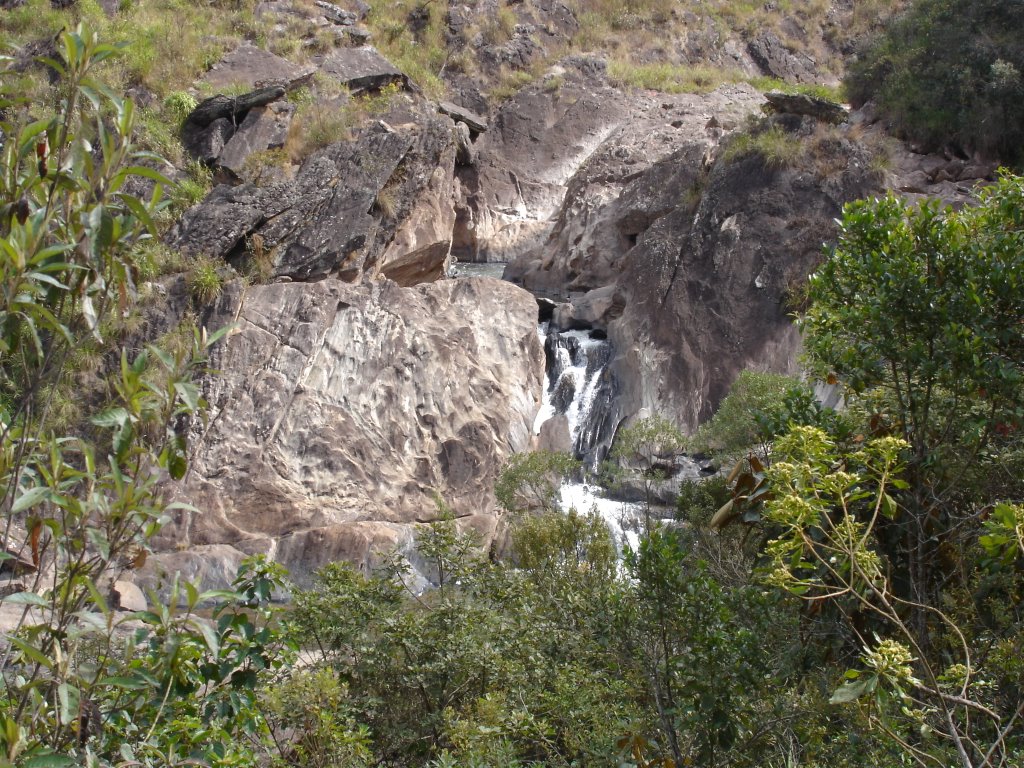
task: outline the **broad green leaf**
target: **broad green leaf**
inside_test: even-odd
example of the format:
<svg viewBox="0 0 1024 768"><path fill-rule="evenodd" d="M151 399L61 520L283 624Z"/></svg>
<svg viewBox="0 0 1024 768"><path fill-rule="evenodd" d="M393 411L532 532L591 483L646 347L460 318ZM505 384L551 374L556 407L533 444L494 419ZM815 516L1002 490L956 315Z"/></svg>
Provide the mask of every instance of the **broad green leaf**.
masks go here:
<svg viewBox="0 0 1024 768"><path fill-rule="evenodd" d="M862 696L874 690L877 685L878 677L874 674L863 675L854 680L846 682L834 691L830 699L830 704L840 704L849 703L855 701Z"/></svg>
<svg viewBox="0 0 1024 768"><path fill-rule="evenodd" d="M28 509L49 499L52 492L51 488L44 486L37 486L30 489L17 498L11 508L11 513L17 513Z"/></svg>
<svg viewBox="0 0 1024 768"><path fill-rule="evenodd" d="M79 764L75 759L65 756L57 754L50 754L46 755L39 755L27 758L22 764L22 768L73 768Z"/></svg>
<svg viewBox="0 0 1024 768"><path fill-rule="evenodd" d="M0 598L0 601L11 604L28 605L42 607L49 607L50 602L39 595L32 592L22 591Z"/></svg>

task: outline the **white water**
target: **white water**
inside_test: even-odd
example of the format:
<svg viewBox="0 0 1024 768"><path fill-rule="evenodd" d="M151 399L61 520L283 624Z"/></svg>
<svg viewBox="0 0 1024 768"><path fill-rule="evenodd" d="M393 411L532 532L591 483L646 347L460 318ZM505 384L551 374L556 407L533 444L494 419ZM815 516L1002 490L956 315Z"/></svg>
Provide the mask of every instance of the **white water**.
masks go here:
<svg viewBox="0 0 1024 768"><path fill-rule="evenodd" d="M582 514L594 511L606 522L614 538L616 547L621 555L626 546L635 551L639 544L639 525L641 513L640 504L617 501L600 496L600 488L591 484L564 482L560 488L561 499L560 506L565 513L572 509Z"/></svg>
<svg viewBox="0 0 1024 768"><path fill-rule="evenodd" d="M555 401L556 394L571 381L573 398L564 411L567 421L572 445L579 451L581 433L587 427L601 383L603 367L593 363L607 346L607 341L593 338L590 331L575 330L558 333L559 344L554 350L554 372L558 377L550 382L551 371L548 372L549 383L544 392L541 407L535 419L533 430L535 435L539 434L543 424L558 413ZM548 323L538 325L538 335L543 344L548 337ZM574 342L579 346L574 355L569 348ZM586 453L590 445L579 452Z"/></svg>

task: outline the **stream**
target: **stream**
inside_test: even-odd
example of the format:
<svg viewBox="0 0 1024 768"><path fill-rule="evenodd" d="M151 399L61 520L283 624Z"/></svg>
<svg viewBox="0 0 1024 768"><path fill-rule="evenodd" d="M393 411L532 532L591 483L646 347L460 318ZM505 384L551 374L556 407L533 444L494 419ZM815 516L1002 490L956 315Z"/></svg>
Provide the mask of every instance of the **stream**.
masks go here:
<svg viewBox="0 0 1024 768"><path fill-rule="evenodd" d="M546 371L543 399L533 426L534 435L539 436L545 425L555 419L564 419L573 455L589 470L596 468L607 456L617 427L614 414L615 383L609 367L614 351L603 332L594 329L588 330L556 331L547 321L538 323L538 335L544 347ZM605 498L599 485L577 481L564 481L560 489L561 507L564 511L595 512L608 524L620 553L625 546L635 549L639 541L638 522L641 512L639 504ZM504 263L460 263L453 266L452 277L503 277Z"/></svg>

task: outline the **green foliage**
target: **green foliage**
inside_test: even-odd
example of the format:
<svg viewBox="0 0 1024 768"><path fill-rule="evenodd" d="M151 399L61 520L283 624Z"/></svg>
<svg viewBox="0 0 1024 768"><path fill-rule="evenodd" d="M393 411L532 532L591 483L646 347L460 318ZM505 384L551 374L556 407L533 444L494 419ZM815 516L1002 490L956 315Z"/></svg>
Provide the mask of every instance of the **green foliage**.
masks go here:
<svg viewBox="0 0 1024 768"><path fill-rule="evenodd" d="M722 155L722 161L729 163L736 162L741 159L752 156L760 158L766 168L775 170L791 167L799 163L804 153L804 147L799 137L780 128L766 123L754 127L752 130L739 134L730 140Z"/></svg>
<svg viewBox="0 0 1024 768"><path fill-rule="evenodd" d="M348 708L348 690L331 669L322 668L314 671L300 670L285 680L265 690L260 703L267 720L272 740L279 747L274 766L301 766L305 768L360 768L370 765L370 734L365 727L356 724Z"/></svg>
<svg viewBox="0 0 1024 768"><path fill-rule="evenodd" d="M670 461L683 450L685 442L684 437L678 428L663 416L657 415L640 419L628 427L619 430L616 435L612 455L626 463L638 466L649 475L663 470L664 461Z"/></svg>
<svg viewBox="0 0 1024 768"><path fill-rule="evenodd" d="M453 522L443 520L425 527L417 547L439 587L414 597L403 589L404 570L394 565L369 578L339 563L325 568L313 589L296 593L295 618L348 691L348 700L336 712L348 712L369 728L374 761L385 758L394 765L452 764L517 765L533 762L550 765L616 765L614 740L637 714L605 648L609 639L617 577L614 552L606 526L596 517L550 513L521 519L516 536L518 569L480 560L471 541L457 533Z"/></svg>
<svg viewBox="0 0 1024 768"><path fill-rule="evenodd" d="M766 505L766 517L776 526L777 536L767 544L766 580L810 602L841 605L840 613L851 622L877 621L873 643L861 634L861 666L847 671L844 682L832 695L831 704L860 703L870 721L899 742L914 758L965 767L1010 761L1015 747L1006 743L1003 728L1019 703L1010 699L1008 706L991 697L989 681L999 666L972 652L961 630L938 607L926 606L951 639L938 653L931 653L912 624L907 609L915 606L894 587L892 563L886 555L884 533L887 524L900 516L899 493L908 489L901 458L909 445L891 436L868 442L858 451L842 455L824 431L800 426L776 443L777 460L767 474L774 494Z"/></svg>
<svg viewBox="0 0 1024 768"><path fill-rule="evenodd" d="M691 439L691 444L699 450L733 458L752 449L757 449L763 456L767 452L766 447L772 437L780 432L775 425L758 418L762 414L773 413L772 420L780 420L787 397L798 397L810 392L808 388L796 379L782 375L744 370L734 381L729 393L719 405L713 417L698 429ZM774 414L780 414L779 419L774 418Z"/></svg>
<svg viewBox="0 0 1024 768"><path fill-rule="evenodd" d="M186 275L186 281L191 295L195 301L202 305L210 303L220 295L223 289L223 279L219 271L224 267L215 260L207 257L201 257L193 260Z"/></svg>
<svg viewBox="0 0 1024 768"><path fill-rule="evenodd" d="M179 213L203 200L209 192L213 184L212 171L200 162L195 160L190 160L186 166L186 176L182 178L171 189L171 199L174 210Z"/></svg>
<svg viewBox="0 0 1024 768"><path fill-rule="evenodd" d="M849 205L845 211L838 246L811 282L812 307L804 322L808 355L819 374L837 376L854 395L877 392L875 428L891 428L911 445L914 463L929 470L945 488L952 479L940 464L974 456L984 446L1019 427L1024 417L1019 394L1024 375L1024 342L1016 318L1024 297L1024 255L1019 234L1024 218L1024 180L1004 175L996 186L982 193L980 206L957 212L932 204L910 207L893 196Z"/></svg>
<svg viewBox="0 0 1024 768"><path fill-rule="evenodd" d="M198 101L192 94L182 91L176 91L169 94L164 100L164 107L171 114L178 124L184 123L185 120L198 105Z"/></svg>
<svg viewBox="0 0 1024 768"><path fill-rule="evenodd" d="M791 94L803 94L841 104L846 100L842 88L816 83L790 83L773 77L757 77L749 80L750 84L762 92L779 92Z"/></svg>
<svg viewBox="0 0 1024 768"><path fill-rule="evenodd" d="M559 489L562 482L580 469L581 464L568 454L545 451L514 454L504 468L495 486L495 495L502 508L509 513L537 510L547 511L556 510L560 498Z"/></svg>
<svg viewBox="0 0 1024 768"><path fill-rule="evenodd" d="M72 365L133 317L135 257L148 245L168 181L147 166L132 144L134 108L97 80L100 65L113 59L122 47L100 43L96 35L80 27L57 38L59 56L49 64L62 78L56 112L40 119L8 92L2 94L4 144L0 156L0 362L0 477L7 561L16 557L24 578L22 590L2 599L20 615L3 640L4 691L0 701L0 752L8 765L166 765L180 762L252 765L254 756L242 734L260 732L262 720L253 707L258 682L288 656L266 603L281 574L261 561L243 565L233 591L201 594L188 583L173 583L170 607L150 595L153 609L128 615L116 613L106 601L106 585L121 572L144 562L149 541L179 504L165 502L166 483L181 480L188 468L187 424L206 407L193 377L206 374L205 354L223 333L198 332L171 350L152 345L110 356L110 366L96 365L95 375L106 378L102 393L78 393L80 420L63 426L54 401L74 383ZM155 182L148 200L131 196L126 183L135 175ZM196 611L204 599L222 602L203 618Z"/></svg>
<svg viewBox="0 0 1024 768"><path fill-rule="evenodd" d="M752 627L761 608L757 590L749 589L726 591L708 573L705 563L690 561L674 532L655 529L642 539L639 550L627 557L632 599L621 631L632 640L635 663L640 664L658 719L665 752L672 756L675 765L715 765L726 756L753 720L755 700L746 697L746 691L759 683L765 673L763 650Z"/></svg>
<svg viewBox="0 0 1024 768"><path fill-rule="evenodd" d="M965 150L993 154L1008 162L1021 162L1024 143L1024 45L1018 31L1024 27L1024 10L1019 3L1000 0L915 0L905 14L896 18L850 67L845 86L856 104L874 99L882 111L910 137L935 149L952 142Z"/></svg>

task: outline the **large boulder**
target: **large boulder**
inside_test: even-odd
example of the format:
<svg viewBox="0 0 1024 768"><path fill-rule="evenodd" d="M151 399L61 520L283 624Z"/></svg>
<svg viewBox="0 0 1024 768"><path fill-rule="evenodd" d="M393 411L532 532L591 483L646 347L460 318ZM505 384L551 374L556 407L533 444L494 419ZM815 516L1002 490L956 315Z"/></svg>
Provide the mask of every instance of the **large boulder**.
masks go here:
<svg viewBox="0 0 1024 768"><path fill-rule="evenodd" d="M310 82L315 71L314 67L297 65L249 43L245 43L229 53L219 62L213 65L203 78L201 82L213 90L225 90L239 88L257 89L270 85L280 85L288 90L292 90Z"/></svg>
<svg viewBox="0 0 1024 768"><path fill-rule="evenodd" d="M180 497L202 510L201 515L182 514L161 535L169 554L151 559L150 573L174 563L195 571L196 564L179 550L214 547L224 565L202 570L215 582L232 570L234 553L266 552L286 565L301 584L318 565L339 557L369 566L387 549L407 547L418 523L436 518L439 497L476 528L487 530L485 518L495 512L493 485L508 455L529 447L543 380L543 354L536 330L536 303L528 293L507 283L487 278L470 278L403 288L388 280L353 285L330 279L310 284L288 283L249 287L239 299L225 298L209 325L235 320L236 327L211 362L221 372L205 385L211 409L206 425L196 425L192 470Z"/></svg>
<svg viewBox="0 0 1024 768"><path fill-rule="evenodd" d="M407 85L407 79L404 73L382 56L371 45L358 48L340 48L331 53L320 63L320 71L343 84L352 92L379 90L390 85Z"/></svg>
<svg viewBox="0 0 1024 768"><path fill-rule="evenodd" d="M219 60L203 78L202 82L214 90L222 90L239 87L256 89L269 85L280 85L289 90L308 84L316 70L312 67L302 67L286 59L257 47L251 43L244 43Z"/></svg>

